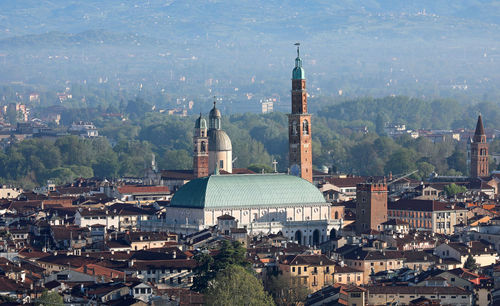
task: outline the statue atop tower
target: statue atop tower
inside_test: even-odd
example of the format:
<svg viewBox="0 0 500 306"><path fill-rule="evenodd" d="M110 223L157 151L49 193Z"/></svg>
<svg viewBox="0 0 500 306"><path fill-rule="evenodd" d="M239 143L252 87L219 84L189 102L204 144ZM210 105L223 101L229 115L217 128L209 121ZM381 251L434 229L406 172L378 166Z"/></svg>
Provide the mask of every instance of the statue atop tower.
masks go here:
<svg viewBox="0 0 500 306"><path fill-rule="evenodd" d="M289 162L291 174L307 180L312 183L312 154L311 131L311 116L307 111L307 98L305 72L302 66L302 60L300 57L300 44L296 42L297 50L297 56L295 60L295 66L292 72L292 88L291 95L292 111L289 115Z"/></svg>

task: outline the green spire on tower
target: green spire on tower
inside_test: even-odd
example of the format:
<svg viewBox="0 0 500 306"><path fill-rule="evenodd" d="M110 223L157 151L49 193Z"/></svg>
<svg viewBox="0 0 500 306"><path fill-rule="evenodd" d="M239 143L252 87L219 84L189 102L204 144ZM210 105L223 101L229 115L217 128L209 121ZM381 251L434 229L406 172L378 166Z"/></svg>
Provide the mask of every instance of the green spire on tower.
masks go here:
<svg viewBox="0 0 500 306"><path fill-rule="evenodd" d="M305 79L305 72L303 68L302 67L302 60L300 57L300 51L299 46L300 48L300 43L295 43L295 46L297 46L297 56L295 60L295 68L293 69L292 78L293 79Z"/></svg>

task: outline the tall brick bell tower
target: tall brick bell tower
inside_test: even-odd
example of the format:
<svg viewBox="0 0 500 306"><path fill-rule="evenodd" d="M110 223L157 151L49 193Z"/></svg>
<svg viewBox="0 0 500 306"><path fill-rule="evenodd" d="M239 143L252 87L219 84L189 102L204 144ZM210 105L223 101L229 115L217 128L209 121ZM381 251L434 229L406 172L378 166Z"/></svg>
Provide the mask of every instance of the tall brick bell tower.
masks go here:
<svg viewBox="0 0 500 306"><path fill-rule="evenodd" d="M307 98L305 74L300 56L299 44L297 42L297 57L295 60L295 66L292 73L292 89L291 93L292 111L289 115L289 168L292 175L298 176L312 183L312 154L311 131L311 116L307 111Z"/></svg>
<svg viewBox="0 0 500 306"><path fill-rule="evenodd" d="M200 117L196 120L195 125L193 140L194 149L193 160L193 172L195 178L205 177L209 175L209 165L208 146L207 125L206 121L200 113Z"/></svg>
<svg viewBox="0 0 500 306"><path fill-rule="evenodd" d="M484 128L481 115L479 115L477 122L476 129L471 143L470 168L470 176L473 178L481 177L485 177L489 175L489 164L488 145Z"/></svg>

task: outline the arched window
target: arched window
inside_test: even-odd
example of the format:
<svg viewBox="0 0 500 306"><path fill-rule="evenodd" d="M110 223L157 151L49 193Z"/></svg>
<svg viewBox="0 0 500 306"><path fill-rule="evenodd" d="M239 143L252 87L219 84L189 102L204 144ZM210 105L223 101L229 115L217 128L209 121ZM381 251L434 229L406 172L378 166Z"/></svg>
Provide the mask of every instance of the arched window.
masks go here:
<svg viewBox="0 0 500 306"><path fill-rule="evenodd" d="M306 120L304 120L303 123L303 135L308 135L309 133L308 121Z"/></svg>
<svg viewBox="0 0 500 306"><path fill-rule="evenodd" d="M296 136L298 134L298 130L297 121L294 120L292 123L292 135Z"/></svg>
<svg viewBox="0 0 500 306"><path fill-rule="evenodd" d="M206 152L206 144L203 140L201 143L201 152Z"/></svg>
<svg viewBox="0 0 500 306"><path fill-rule="evenodd" d="M339 219L339 215L338 211L336 211L334 216L336 220Z"/></svg>

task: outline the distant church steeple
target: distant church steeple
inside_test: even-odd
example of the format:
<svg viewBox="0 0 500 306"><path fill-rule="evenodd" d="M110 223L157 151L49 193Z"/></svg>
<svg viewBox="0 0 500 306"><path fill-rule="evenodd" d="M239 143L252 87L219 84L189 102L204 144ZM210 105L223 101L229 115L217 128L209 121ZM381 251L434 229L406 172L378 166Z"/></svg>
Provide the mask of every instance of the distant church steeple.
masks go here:
<svg viewBox="0 0 500 306"><path fill-rule="evenodd" d="M489 147L484 129L481 115L479 115L477 120L476 129L470 145L471 150L470 163L470 176L474 178L480 177L484 177L489 175L489 162L488 147Z"/></svg>
<svg viewBox="0 0 500 306"><path fill-rule="evenodd" d="M302 66L302 60L300 57L299 43L297 43L297 56L295 60L295 66L292 72L292 88L291 95L292 111L289 115L289 156L290 174L302 177L312 183L312 154L311 131L311 116L308 112L307 107L307 98L305 72Z"/></svg>

